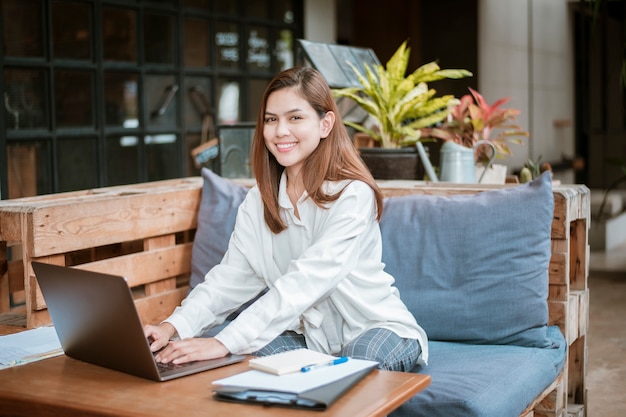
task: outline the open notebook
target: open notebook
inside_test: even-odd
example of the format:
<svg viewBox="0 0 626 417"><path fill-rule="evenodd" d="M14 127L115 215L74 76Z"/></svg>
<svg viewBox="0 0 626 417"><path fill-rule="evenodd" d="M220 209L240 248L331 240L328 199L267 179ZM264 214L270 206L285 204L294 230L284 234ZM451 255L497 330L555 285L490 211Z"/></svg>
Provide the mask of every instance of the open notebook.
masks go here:
<svg viewBox="0 0 626 417"><path fill-rule="evenodd" d="M272 355L251 359L248 364L251 368L277 375L282 375L295 372L301 372L303 368L310 368L321 365L332 364L341 360L341 358L304 348L282 352Z"/></svg>

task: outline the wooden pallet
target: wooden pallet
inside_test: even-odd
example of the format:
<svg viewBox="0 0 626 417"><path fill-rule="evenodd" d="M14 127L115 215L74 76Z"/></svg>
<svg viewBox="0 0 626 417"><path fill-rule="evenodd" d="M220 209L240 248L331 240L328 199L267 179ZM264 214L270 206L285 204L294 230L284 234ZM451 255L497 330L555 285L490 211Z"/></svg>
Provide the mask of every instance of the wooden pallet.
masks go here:
<svg viewBox="0 0 626 417"><path fill-rule="evenodd" d="M153 322L165 318L187 293L190 270L192 242L195 230L201 189L201 178L189 178L100 189L10 200L0 202L0 272L0 313L11 310L9 299L23 290L26 308L26 326L31 328L49 324L50 320L44 301L31 268L31 260L123 275L127 278L135 296L138 309L143 320Z"/></svg>

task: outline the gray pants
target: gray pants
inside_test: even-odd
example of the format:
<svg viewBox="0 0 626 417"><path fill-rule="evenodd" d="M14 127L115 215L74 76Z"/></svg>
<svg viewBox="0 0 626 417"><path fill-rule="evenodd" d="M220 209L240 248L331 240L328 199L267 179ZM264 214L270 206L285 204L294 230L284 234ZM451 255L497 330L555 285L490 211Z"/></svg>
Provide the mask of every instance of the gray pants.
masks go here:
<svg viewBox="0 0 626 417"><path fill-rule="evenodd" d="M390 330L379 328L374 328L363 333L345 345L341 351L340 356L377 361L380 369L406 372L412 369L421 354L421 348L416 339L403 339ZM286 331L264 347L253 354L257 356L265 356L295 349L307 347L304 336L292 331Z"/></svg>

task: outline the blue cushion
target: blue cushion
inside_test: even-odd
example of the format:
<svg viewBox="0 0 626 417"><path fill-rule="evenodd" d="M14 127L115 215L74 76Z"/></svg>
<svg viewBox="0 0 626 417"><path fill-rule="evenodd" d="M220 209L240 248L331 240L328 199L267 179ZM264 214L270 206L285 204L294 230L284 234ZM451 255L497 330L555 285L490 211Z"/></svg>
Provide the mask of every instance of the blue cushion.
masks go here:
<svg viewBox="0 0 626 417"><path fill-rule="evenodd" d="M387 271L395 277L401 297L431 340L492 344L513 344L521 346L544 347L549 344L546 334L548 318L547 298L548 294L548 269L551 253L551 227L554 205L550 173L546 173L530 183L478 193L451 196L415 195L387 198L380 226L383 240L383 259Z"/></svg>
<svg viewBox="0 0 626 417"><path fill-rule="evenodd" d="M429 364L425 367L416 366L412 372L430 374L432 378L431 385L416 395L390 415L396 417L518 417L529 404L554 381L563 369L567 352L567 343L557 326L549 326L546 336L552 345L548 348L532 348L509 345L475 345L451 342L431 342Z"/></svg>
<svg viewBox="0 0 626 417"><path fill-rule="evenodd" d="M198 213L198 225L192 248L190 287L192 288L204 280L205 274L214 266L220 263L226 251L235 223L238 207L243 201L249 189L217 175L207 168L203 168L201 172L203 180L203 185L200 205Z"/></svg>

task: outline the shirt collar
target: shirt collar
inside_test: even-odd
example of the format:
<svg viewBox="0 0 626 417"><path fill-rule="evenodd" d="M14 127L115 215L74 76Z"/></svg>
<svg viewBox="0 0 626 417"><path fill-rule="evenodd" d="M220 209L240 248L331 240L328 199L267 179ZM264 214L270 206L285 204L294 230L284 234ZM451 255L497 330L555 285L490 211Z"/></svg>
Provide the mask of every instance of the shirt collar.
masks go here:
<svg viewBox="0 0 626 417"><path fill-rule="evenodd" d="M281 177L279 187L279 195L278 193L279 205L283 208L288 209L292 209L293 207L290 201L289 197L287 193L287 177L285 171L283 171Z"/></svg>
<svg viewBox="0 0 626 417"><path fill-rule="evenodd" d="M280 180L278 198L279 202L279 206L286 209L293 209L293 206L289 197L287 193L287 176L284 170L281 175L281 179ZM304 197L308 195L307 191L305 190L298 200L298 202L302 201Z"/></svg>

